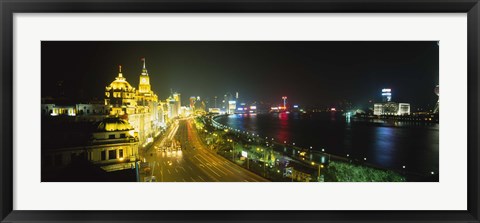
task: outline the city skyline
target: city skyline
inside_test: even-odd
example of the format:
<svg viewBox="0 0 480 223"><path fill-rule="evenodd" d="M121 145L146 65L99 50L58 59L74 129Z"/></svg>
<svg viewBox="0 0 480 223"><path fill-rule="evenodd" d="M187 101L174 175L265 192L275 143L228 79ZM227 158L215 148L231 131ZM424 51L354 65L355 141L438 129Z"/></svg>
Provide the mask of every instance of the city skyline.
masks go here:
<svg viewBox="0 0 480 223"><path fill-rule="evenodd" d="M439 112L438 46L436 42L204 42L163 42L42 42L41 114L42 182L95 182L99 181L156 182L401 182L407 181L438 182ZM420 104L425 109L416 109L415 104Z"/></svg>
<svg viewBox="0 0 480 223"><path fill-rule="evenodd" d="M354 106L365 106L369 100L381 101L380 89L391 88L393 92L392 101L407 101L416 107L433 106L437 99L432 89L438 84L438 42L272 42L82 42L49 42L42 42L42 97L55 95L57 81L61 81L70 92L66 93L75 100L97 98L101 100L103 96L102 86L111 81L118 72L118 65L122 65L124 76L135 87L138 83L137 76L141 73L142 65L141 58L145 57L151 80L152 88L162 99L167 98L172 90L182 93L182 103L186 102L191 95L212 98L217 95L220 99L227 91L233 94L240 92L241 98L247 101L265 101L271 103L281 103L281 96L288 95L290 101L304 105L330 105L345 100L352 102Z"/></svg>

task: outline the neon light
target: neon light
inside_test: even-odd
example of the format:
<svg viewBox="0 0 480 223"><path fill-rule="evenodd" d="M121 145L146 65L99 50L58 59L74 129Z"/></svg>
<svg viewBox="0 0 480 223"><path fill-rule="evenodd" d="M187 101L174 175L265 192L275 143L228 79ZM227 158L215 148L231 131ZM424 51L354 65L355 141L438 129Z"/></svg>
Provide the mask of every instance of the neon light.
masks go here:
<svg viewBox="0 0 480 223"><path fill-rule="evenodd" d="M382 89L382 92L391 92L391 89Z"/></svg>
<svg viewBox="0 0 480 223"><path fill-rule="evenodd" d="M296 108L300 107L297 105L292 106L295 108Z"/></svg>

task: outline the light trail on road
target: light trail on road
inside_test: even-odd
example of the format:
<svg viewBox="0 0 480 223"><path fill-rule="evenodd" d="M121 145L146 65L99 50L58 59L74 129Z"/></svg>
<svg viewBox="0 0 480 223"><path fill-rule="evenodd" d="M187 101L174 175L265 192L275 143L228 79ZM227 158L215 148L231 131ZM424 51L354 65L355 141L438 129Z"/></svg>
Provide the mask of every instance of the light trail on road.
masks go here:
<svg viewBox="0 0 480 223"><path fill-rule="evenodd" d="M181 150L168 150L164 151L146 152L151 155L146 157L147 161L156 164L155 172L151 173L156 177L157 181L170 182L262 182L269 181L235 164L207 148L200 139L197 129L192 125L192 119L183 119L173 123L168 132L161 138L154 142L154 145L164 147L167 140L180 142L181 146Z"/></svg>

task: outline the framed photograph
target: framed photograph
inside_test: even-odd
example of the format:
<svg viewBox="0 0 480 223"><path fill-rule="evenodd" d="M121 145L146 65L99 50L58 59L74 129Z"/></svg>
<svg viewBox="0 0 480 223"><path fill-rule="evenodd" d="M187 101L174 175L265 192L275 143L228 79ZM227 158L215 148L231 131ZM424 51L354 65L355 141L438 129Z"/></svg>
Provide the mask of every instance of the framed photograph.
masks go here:
<svg viewBox="0 0 480 223"><path fill-rule="evenodd" d="M75 2L35 1L2 2L1 148L1 222L93 221L98 222L136 221L169 222L228 221L243 222L317 222L422 221L479 222L478 123L478 74L479 8L477 0L463 1L316 1L299 2L287 1L102 1Z"/></svg>

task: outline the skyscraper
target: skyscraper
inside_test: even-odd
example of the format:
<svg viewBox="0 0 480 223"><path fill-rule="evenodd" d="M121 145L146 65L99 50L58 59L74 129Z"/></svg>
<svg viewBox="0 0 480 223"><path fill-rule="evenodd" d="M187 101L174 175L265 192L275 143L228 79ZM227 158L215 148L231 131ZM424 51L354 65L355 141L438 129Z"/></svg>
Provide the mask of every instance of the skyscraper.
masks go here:
<svg viewBox="0 0 480 223"><path fill-rule="evenodd" d="M382 102L390 102L392 98L392 96L391 89L382 89Z"/></svg>

